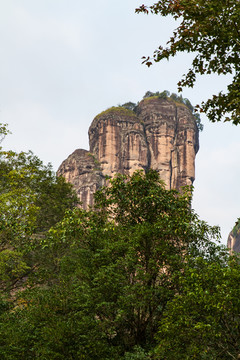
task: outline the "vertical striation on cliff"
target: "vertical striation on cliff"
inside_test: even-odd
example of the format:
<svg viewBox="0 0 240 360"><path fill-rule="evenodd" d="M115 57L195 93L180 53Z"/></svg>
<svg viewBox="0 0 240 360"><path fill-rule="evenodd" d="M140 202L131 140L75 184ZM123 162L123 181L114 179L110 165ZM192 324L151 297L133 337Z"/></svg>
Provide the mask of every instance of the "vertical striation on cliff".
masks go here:
<svg viewBox="0 0 240 360"><path fill-rule="evenodd" d="M135 170L144 169L148 168L148 158L147 160L148 148L144 133L144 125L133 111L121 107L119 108L112 108L95 117L89 129L89 138L90 152L94 154L100 163L101 168L104 175L113 176L118 173L131 175Z"/></svg>
<svg viewBox="0 0 240 360"><path fill-rule="evenodd" d="M93 195L95 191L104 185L106 176L112 177L117 173L130 175L137 170L146 170L150 168L157 170L168 189L174 188L179 189L185 185L192 185L195 178L195 157L199 147L198 130L195 118L187 106L172 99L154 96L145 99L140 102L134 111L120 107L113 107L96 116L89 127L89 141L90 151L79 149L75 151L60 165L57 174L63 176L74 185L85 209L93 203Z"/></svg>
<svg viewBox="0 0 240 360"><path fill-rule="evenodd" d="M165 183L168 189L173 188L179 189L182 185L192 185L195 178L195 156L199 148L198 133L195 119L190 110L183 104L178 103L171 99L160 99L156 97L150 97L140 102L137 111L139 117L143 120L150 153L150 167L158 171L162 179Z"/></svg>
<svg viewBox="0 0 240 360"><path fill-rule="evenodd" d="M62 176L67 180L65 181L72 183L75 189L84 209L87 209L88 207L93 205L93 194L100 188L105 184L105 179L102 173L98 162L90 152L82 149L77 149L65 160L62 163L58 170L57 175Z"/></svg>
<svg viewBox="0 0 240 360"><path fill-rule="evenodd" d="M229 247L230 253L237 252L239 253L240 251L240 219L238 219L238 220L234 227L230 233L228 237L227 244L228 249Z"/></svg>

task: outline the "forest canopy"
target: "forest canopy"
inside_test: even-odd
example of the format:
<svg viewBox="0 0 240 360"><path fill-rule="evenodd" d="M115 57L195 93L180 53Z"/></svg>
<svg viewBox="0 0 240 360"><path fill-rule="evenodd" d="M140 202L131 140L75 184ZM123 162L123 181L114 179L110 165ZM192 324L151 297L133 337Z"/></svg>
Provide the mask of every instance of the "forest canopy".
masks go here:
<svg viewBox="0 0 240 360"><path fill-rule="evenodd" d="M109 180L109 186L102 189L95 194L95 207L86 211L76 206L76 196L71 186L61 178L57 179L49 166L44 166L40 160L31 153L1 152L1 168L0 198L2 206L0 221L0 355L2 359L67 359L108 360L187 359L195 357L199 359L231 359L239 354L240 299L239 295L240 265L235 257L230 257L226 249L216 244L220 236L218 227L211 227L201 220L191 207L192 189L187 187L180 194L175 190L166 190L156 171L136 172L130 177L121 175Z"/></svg>

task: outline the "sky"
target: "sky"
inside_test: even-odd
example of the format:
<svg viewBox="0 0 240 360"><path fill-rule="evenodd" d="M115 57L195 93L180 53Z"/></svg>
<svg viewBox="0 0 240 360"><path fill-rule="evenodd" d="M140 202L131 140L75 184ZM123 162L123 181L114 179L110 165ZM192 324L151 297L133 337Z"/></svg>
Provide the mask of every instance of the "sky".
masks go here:
<svg viewBox="0 0 240 360"><path fill-rule="evenodd" d="M88 129L94 117L103 110L129 101L136 102L141 100L146 91L164 91L177 92L177 83L190 67L193 54L181 54L172 59L155 64L149 68L141 63L141 57L151 55L159 45L165 45L177 24L173 19L153 15L135 14L135 8L143 4L138 0L93 0L89 1L77 0L0 0L0 123L8 123L12 134L7 137L2 144L4 149L23 151L31 150L45 163L52 163L54 171L77 148L88 149ZM238 181L240 177L240 128L228 123L212 123L203 115L204 130L200 135L200 149L196 157L196 178L194 185L193 207L200 217L211 225L221 226L222 242L226 244L228 235L240 214L240 195ZM184 88L183 95L194 105L225 89L231 78L212 75L197 78L197 82L194 88ZM152 4L147 0L144 4Z"/></svg>

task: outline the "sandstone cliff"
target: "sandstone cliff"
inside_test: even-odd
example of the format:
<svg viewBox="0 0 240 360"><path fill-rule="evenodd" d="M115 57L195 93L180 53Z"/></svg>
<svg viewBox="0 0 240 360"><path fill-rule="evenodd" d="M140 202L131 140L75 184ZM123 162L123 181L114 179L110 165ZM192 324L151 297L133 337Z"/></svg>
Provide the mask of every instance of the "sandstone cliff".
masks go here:
<svg viewBox="0 0 240 360"><path fill-rule="evenodd" d="M95 117L89 129L89 138L90 152L94 154L100 163L101 168L104 175L112 176L117 173L126 174L131 175L135 170L142 169L146 169L149 167L148 158L148 146L144 130L144 125L140 118L132 111L120 107L118 108L112 108Z"/></svg>
<svg viewBox="0 0 240 360"><path fill-rule="evenodd" d="M231 254L234 250L236 252L240 252L240 223L238 220L238 222L230 233L228 237L227 244L228 249L229 247Z"/></svg>
<svg viewBox="0 0 240 360"><path fill-rule="evenodd" d="M169 189L174 188L178 189L182 186L187 185L192 185L195 178L195 156L199 148L198 133L195 119L191 112L185 105L169 99L160 99L156 97L150 97L140 102L137 111L139 117L143 120L145 129L146 137L150 154L150 167L157 170Z"/></svg>
<svg viewBox="0 0 240 360"><path fill-rule="evenodd" d="M62 163L57 172L58 176L64 176L68 182L72 183L77 192L79 198L82 203L82 207L85 209L93 205L93 194L106 183L103 175L100 169L99 164L92 154L85 150L81 149L77 149Z"/></svg>
<svg viewBox="0 0 240 360"><path fill-rule="evenodd" d="M93 203L93 193L103 185L106 174L111 177L118 173L131 175L135 170L145 170L152 168L157 170L168 189L174 188L178 189L182 186L192 184L195 178L195 157L199 148L198 131L195 118L188 107L169 98L161 98L155 96L143 99L133 111L120 107L113 107L96 116L89 129L89 139L90 151L78 149L64 161L59 168L57 174L63 176L74 185L85 209Z"/></svg>

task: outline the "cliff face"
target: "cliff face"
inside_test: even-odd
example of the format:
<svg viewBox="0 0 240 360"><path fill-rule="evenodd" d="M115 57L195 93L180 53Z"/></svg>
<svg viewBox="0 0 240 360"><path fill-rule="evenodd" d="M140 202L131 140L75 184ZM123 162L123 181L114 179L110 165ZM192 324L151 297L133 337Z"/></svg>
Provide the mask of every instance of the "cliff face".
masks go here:
<svg viewBox="0 0 240 360"><path fill-rule="evenodd" d="M152 168L157 170L168 189L174 188L178 189L182 186L192 184L195 178L195 156L199 147L196 121L190 110L183 104L178 103L170 99L164 99L153 97L142 100L137 107L135 112L122 107L112 108L96 116L89 129L89 138L90 152L79 149L69 156L60 166L57 174L63 176L74 185L85 208L93 204L93 193L105 183L104 179L106 175L112 176L117 173L130 175L136 170Z"/></svg>
<svg viewBox="0 0 240 360"><path fill-rule="evenodd" d="M184 105L169 100L154 98L150 98L142 101L138 107L138 116L143 120L145 127L145 132L150 154L150 167L157 170L164 181L168 189L173 188L179 189L183 185L192 185L195 178L195 156L199 148L198 133L195 119L188 108Z"/></svg>
<svg viewBox="0 0 240 360"><path fill-rule="evenodd" d="M89 138L90 152L94 154L100 163L101 168L104 175L112 176L117 173L126 174L130 175L136 170L148 168L148 147L144 131L144 126L134 112L128 110L123 108L114 108L97 116L93 121L89 129Z"/></svg>
<svg viewBox="0 0 240 360"><path fill-rule="evenodd" d="M98 163L94 157L91 153L87 151L82 149L78 149L73 152L61 165L58 170L57 175L65 177L66 181L72 183L77 192L79 198L82 203L82 207L85 209L93 205L93 194L100 188L105 184L105 180L101 171Z"/></svg>
<svg viewBox="0 0 240 360"><path fill-rule="evenodd" d="M227 246L232 254L234 252L240 252L240 223L238 222L230 233L228 237L227 244Z"/></svg>

